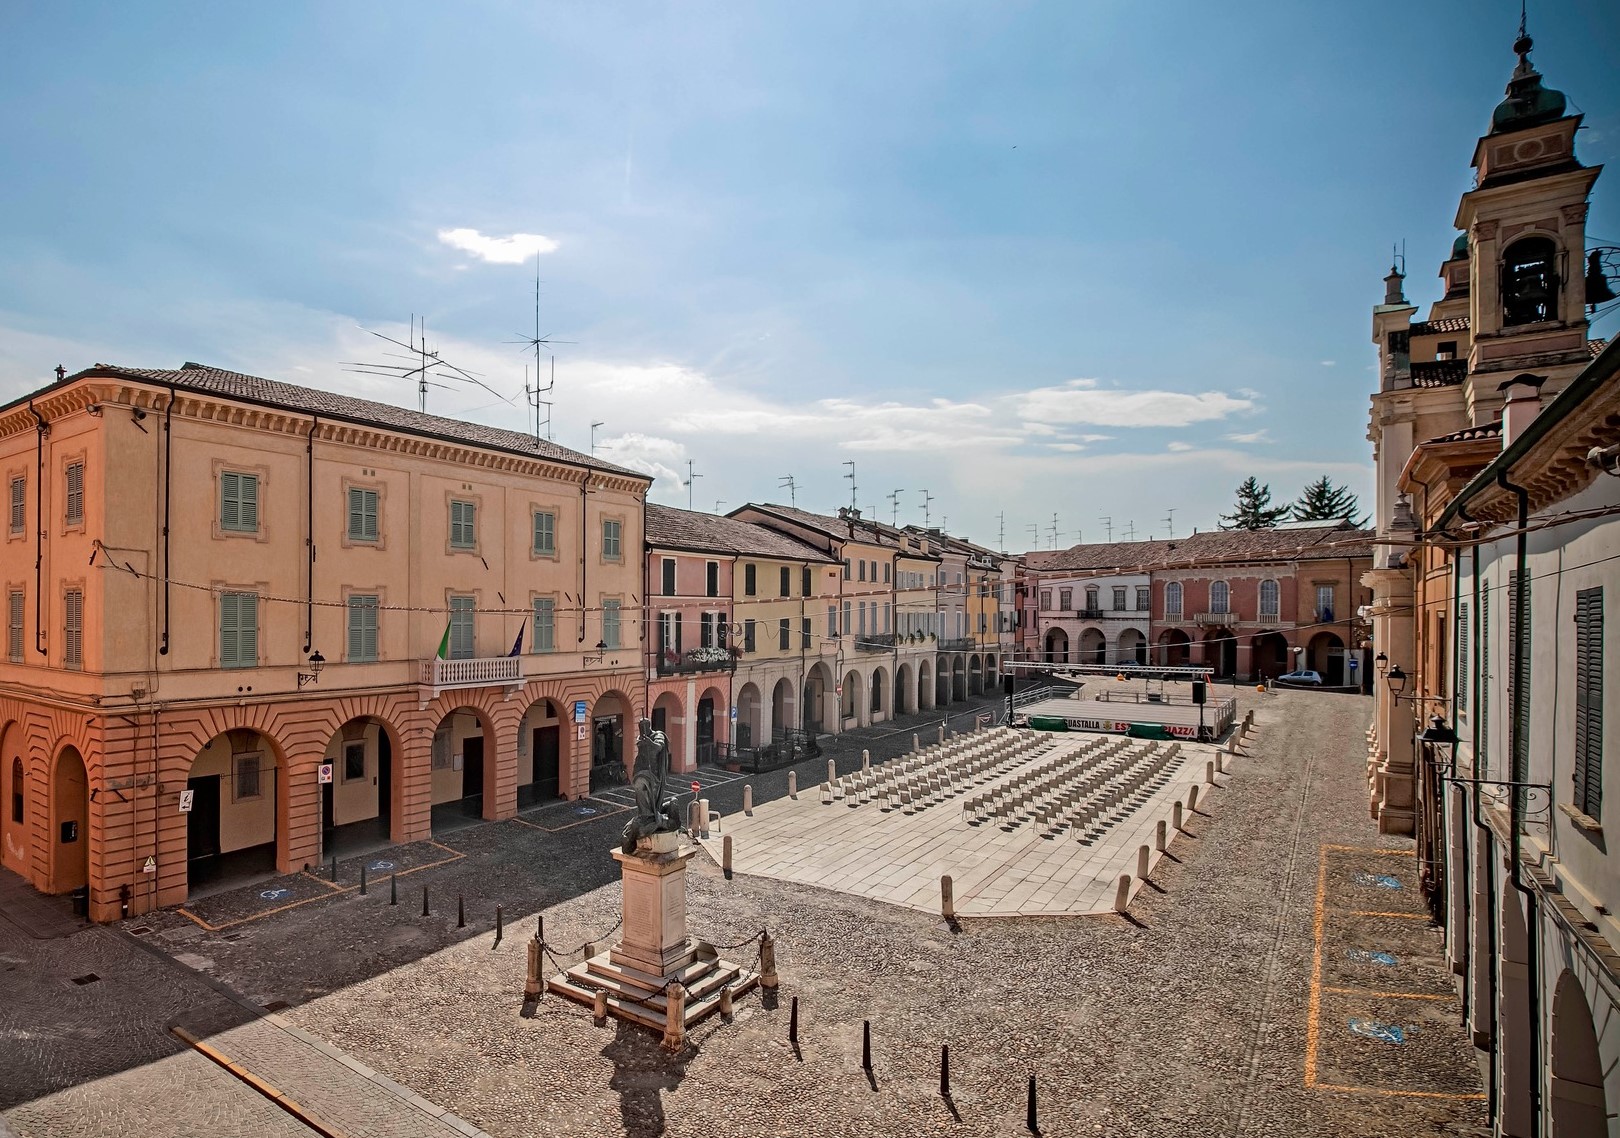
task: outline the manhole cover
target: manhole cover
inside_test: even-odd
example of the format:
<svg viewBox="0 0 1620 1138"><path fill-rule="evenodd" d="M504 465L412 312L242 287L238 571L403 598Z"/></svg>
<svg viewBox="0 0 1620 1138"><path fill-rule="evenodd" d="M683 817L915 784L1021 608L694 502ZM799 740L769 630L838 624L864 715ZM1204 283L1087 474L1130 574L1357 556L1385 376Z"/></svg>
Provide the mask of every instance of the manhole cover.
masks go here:
<svg viewBox="0 0 1620 1138"><path fill-rule="evenodd" d="M149 934L152 930L150 926L140 925L128 930L130 934L138 936Z"/></svg>
<svg viewBox="0 0 1620 1138"><path fill-rule="evenodd" d="M96 974L91 973L72 978L71 982L76 985L82 986L98 982L101 978Z"/></svg>

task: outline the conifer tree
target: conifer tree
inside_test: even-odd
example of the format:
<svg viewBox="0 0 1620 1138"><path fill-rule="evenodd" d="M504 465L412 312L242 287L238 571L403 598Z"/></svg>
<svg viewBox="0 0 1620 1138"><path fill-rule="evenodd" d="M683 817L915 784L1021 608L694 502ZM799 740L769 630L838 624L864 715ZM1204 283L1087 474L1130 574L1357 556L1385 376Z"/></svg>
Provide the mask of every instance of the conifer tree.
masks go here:
<svg viewBox="0 0 1620 1138"><path fill-rule="evenodd" d="M1334 522L1348 518L1352 525L1359 527L1366 521L1366 517L1356 518L1360 511L1358 498L1345 487L1333 485L1325 474L1317 480L1307 485L1293 507L1292 520Z"/></svg>
<svg viewBox="0 0 1620 1138"><path fill-rule="evenodd" d="M1290 511L1290 505L1285 503L1275 507L1271 506L1271 492L1268 485L1259 485L1254 477L1250 476L1236 489L1237 503L1235 511L1229 515L1224 515L1220 518L1222 529L1235 530L1257 530L1274 528Z"/></svg>

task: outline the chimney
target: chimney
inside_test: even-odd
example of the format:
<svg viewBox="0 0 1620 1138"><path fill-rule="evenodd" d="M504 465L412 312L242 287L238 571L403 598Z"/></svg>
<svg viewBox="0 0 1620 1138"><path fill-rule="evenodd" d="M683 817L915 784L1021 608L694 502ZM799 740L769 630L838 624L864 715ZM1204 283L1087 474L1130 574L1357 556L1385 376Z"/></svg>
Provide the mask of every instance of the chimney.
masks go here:
<svg viewBox="0 0 1620 1138"><path fill-rule="evenodd" d="M1505 399L1502 422L1502 440L1504 449L1512 445L1539 412L1542 404L1540 389L1548 377L1522 373L1498 386Z"/></svg>
<svg viewBox="0 0 1620 1138"><path fill-rule="evenodd" d="M1385 305L1404 305L1408 303L1403 292L1404 274L1400 271L1398 266L1392 265L1390 272L1384 279L1386 287Z"/></svg>

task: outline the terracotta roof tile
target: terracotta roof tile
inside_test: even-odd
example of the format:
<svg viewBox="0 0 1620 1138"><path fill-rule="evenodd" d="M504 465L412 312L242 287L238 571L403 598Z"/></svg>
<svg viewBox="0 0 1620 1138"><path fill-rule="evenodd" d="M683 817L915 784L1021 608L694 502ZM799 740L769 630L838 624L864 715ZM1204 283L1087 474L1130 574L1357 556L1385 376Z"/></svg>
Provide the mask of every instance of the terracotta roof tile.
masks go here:
<svg viewBox="0 0 1620 1138"><path fill-rule="evenodd" d="M1282 528L1256 531L1228 530L1209 531L1171 540L1080 545L1059 551L1034 551L1023 555L1026 565L1035 572L1131 570L1149 570L1186 564L1366 557L1371 555L1374 532L1341 524L1297 524Z"/></svg>
<svg viewBox="0 0 1620 1138"><path fill-rule="evenodd" d="M1502 422L1498 421L1469 427L1427 440L1428 443L1435 444L1471 441L1500 438L1502 433Z"/></svg>
<svg viewBox="0 0 1620 1138"><path fill-rule="evenodd" d="M327 415L390 430L442 439L609 472L652 482L650 475L612 464L525 433L434 415L349 396L189 362L180 369L154 369L96 365L61 382L70 382L83 377L108 376L167 384L183 389L309 414Z"/></svg>
<svg viewBox="0 0 1620 1138"><path fill-rule="evenodd" d="M730 517L680 509L649 502L646 506L646 540L649 547L691 550L728 554L740 554L834 563L834 559L809 545L764 526Z"/></svg>
<svg viewBox="0 0 1620 1138"><path fill-rule="evenodd" d="M1592 339L1587 342L1587 348L1590 356L1595 359L1602 352L1609 342L1607 339Z"/></svg>
<svg viewBox="0 0 1620 1138"><path fill-rule="evenodd" d="M1457 385L1465 380L1467 369L1467 361L1459 359L1415 362L1411 364L1411 376L1414 387L1440 387Z"/></svg>
<svg viewBox="0 0 1620 1138"><path fill-rule="evenodd" d="M1439 334L1465 332L1470 329L1470 316L1460 315L1413 323L1410 327L1410 334L1416 335Z"/></svg>

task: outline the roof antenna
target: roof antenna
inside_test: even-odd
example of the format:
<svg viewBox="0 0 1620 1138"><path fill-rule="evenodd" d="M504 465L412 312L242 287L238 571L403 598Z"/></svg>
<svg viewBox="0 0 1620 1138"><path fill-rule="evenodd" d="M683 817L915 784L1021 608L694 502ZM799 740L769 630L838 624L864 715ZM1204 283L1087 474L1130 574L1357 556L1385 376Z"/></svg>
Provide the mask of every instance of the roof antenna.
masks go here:
<svg viewBox="0 0 1620 1138"><path fill-rule="evenodd" d="M1135 531L1134 520L1129 520L1126 525L1123 536L1126 541L1133 541L1135 536Z"/></svg>
<svg viewBox="0 0 1620 1138"><path fill-rule="evenodd" d="M420 410L425 413L428 388L435 387L447 390L456 390L451 384L435 382L440 379L453 380L479 387L504 402L512 404L512 399L495 390L472 373L445 360L439 351L426 348L425 317L419 322L411 315L411 340L404 342L362 326L362 330L405 351L383 353L390 359L404 361L400 363L353 361L343 363L344 370L359 374L416 381Z"/></svg>
<svg viewBox="0 0 1620 1138"><path fill-rule="evenodd" d="M549 383L542 389L539 384L541 348L550 348L556 344L572 344L576 342L555 340L548 334L542 334L540 330L540 294L541 286L539 254L537 252L535 279L535 322L533 335L518 334L520 338L506 342L531 348L534 355L534 387L532 391L525 382L525 394L536 414L535 436L538 444L540 436L540 405L546 406L545 430L547 440L551 439L551 412L552 402L548 397L552 394L555 384L555 356L551 355Z"/></svg>
<svg viewBox="0 0 1620 1138"><path fill-rule="evenodd" d="M1106 533L1106 540L1112 543L1112 534L1113 522L1111 516L1104 516L1099 519L1104 524Z"/></svg>
<svg viewBox="0 0 1620 1138"><path fill-rule="evenodd" d="M891 525L897 527L897 521L899 505L899 495L905 491L902 489L896 489L889 494L888 498L891 504Z"/></svg>
<svg viewBox="0 0 1620 1138"><path fill-rule="evenodd" d="M688 459L688 478L685 484L688 490L689 499L688 508L690 512L693 508L693 488L696 479L703 476L693 473L693 461Z"/></svg>
<svg viewBox="0 0 1620 1138"><path fill-rule="evenodd" d="M1167 517L1164 519L1167 525L1167 538L1173 538L1174 534L1173 527L1173 516L1176 511L1176 508L1167 508Z"/></svg>
<svg viewBox="0 0 1620 1138"><path fill-rule="evenodd" d="M785 487L789 490L790 502L790 506L796 506L796 483L793 475L789 474L778 479L778 488Z"/></svg>
<svg viewBox="0 0 1620 1138"><path fill-rule="evenodd" d="M848 472L842 476L851 481L851 512L858 510L857 498L856 497L858 487L855 480L855 464L853 460L846 460L842 463L849 468Z"/></svg>
<svg viewBox="0 0 1620 1138"><path fill-rule="evenodd" d="M923 506L925 519L924 524L925 529L930 528L930 520L931 518L930 505L935 498L929 493L928 489L925 488L920 491L923 496Z"/></svg>
<svg viewBox="0 0 1620 1138"><path fill-rule="evenodd" d="M998 520L998 547L1001 553L1005 555L1007 551L1005 537L1005 530L1006 526L1005 511L1002 511L997 514Z"/></svg>

